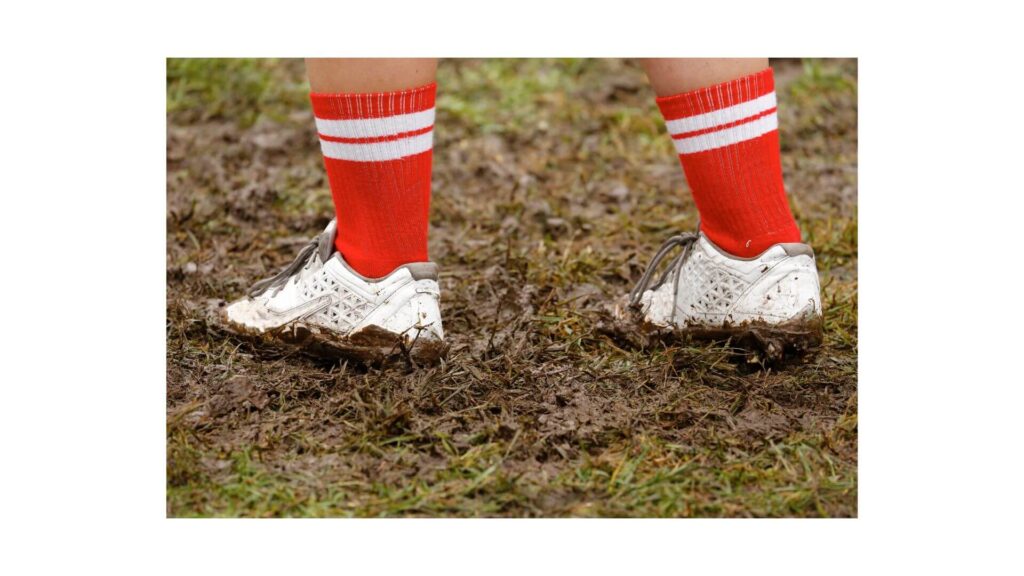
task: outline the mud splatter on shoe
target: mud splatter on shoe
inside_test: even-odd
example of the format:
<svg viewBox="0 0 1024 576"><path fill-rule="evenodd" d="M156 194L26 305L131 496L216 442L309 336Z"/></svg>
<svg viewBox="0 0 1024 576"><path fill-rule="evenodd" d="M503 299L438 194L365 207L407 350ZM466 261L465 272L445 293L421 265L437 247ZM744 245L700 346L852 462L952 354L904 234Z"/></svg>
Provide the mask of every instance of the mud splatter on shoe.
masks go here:
<svg viewBox="0 0 1024 576"><path fill-rule="evenodd" d="M220 315L229 330L269 343L299 348L303 352L322 357L353 359L373 365L404 359L418 365L436 363L446 352L439 306L439 291L436 265L429 262L406 264L397 268L385 277L374 279L364 277L353 270L335 249L336 222L332 220L325 231L307 245L292 263L275 276L256 283L245 297L221 308Z"/></svg>
<svg viewBox="0 0 1024 576"><path fill-rule="evenodd" d="M686 336L701 339L730 339L741 346L757 348L773 359L780 358L786 351L801 352L817 347L822 342L822 312L819 282L813 251L810 246L800 243L775 244L759 255L751 258L740 258L727 253L715 245L702 233L688 233L671 237L658 251L630 296L627 310L619 310L618 315L632 314L650 333L671 337ZM655 281L655 273L663 259L676 247L681 250Z"/></svg>

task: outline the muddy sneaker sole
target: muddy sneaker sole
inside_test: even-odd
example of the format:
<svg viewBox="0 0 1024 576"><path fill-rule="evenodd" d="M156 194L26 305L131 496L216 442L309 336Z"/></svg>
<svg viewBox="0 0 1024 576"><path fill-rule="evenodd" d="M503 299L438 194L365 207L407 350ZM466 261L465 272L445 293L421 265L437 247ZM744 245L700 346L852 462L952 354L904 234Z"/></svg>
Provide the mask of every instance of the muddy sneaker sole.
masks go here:
<svg viewBox="0 0 1024 576"><path fill-rule="evenodd" d="M820 288L813 250L808 245L800 243L781 243L773 245L757 256L745 258L732 255L719 248L702 232L673 235L660 248L629 295L627 307L635 313L633 317L645 330L654 334L705 340L727 340L733 345L762 352L764 357L775 361L788 353L802 354L819 347L823 339ZM669 264L658 275L659 265L665 260ZM668 261L669 255L676 250L678 255Z"/></svg>
<svg viewBox="0 0 1024 576"><path fill-rule="evenodd" d="M692 325L684 327L671 327L655 325L645 320L643 313L622 303L609 307L604 318L597 326L599 332L628 347L644 349L659 343L668 346L691 341L726 343L730 346L744 351L757 353L765 359L772 362L812 355L819 349L823 341L823 324L820 316L812 314L781 323L773 324L761 321L751 321L736 325L708 326Z"/></svg>
<svg viewBox="0 0 1024 576"><path fill-rule="evenodd" d="M282 327L261 332L230 321L225 311L225 303L220 302L212 313L217 324L227 332L265 348L300 353L315 358L331 360L353 360L370 367L380 367L403 364L415 366L434 366L447 356L448 344L434 338L412 338L411 342L404 336L372 325L346 336L341 336L315 325L297 322Z"/></svg>
<svg viewBox="0 0 1024 576"><path fill-rule="evenodd" d="M815 353L820 347L823 340L823 328L820 316L804 320L794 320L779 324L771 324L755 321L736 326L725 325L718 327L693 326L671 330L664 337L679 339L728 342L732 345L743 349L762 353L766 360L775 361L802 356Z"/></svg>
<svg viewBox="0 0 1024 576"><path fill-rule="evenodd" d="M302 248L293 261L275 275L255 283L244 296L226 305L221 303L215 306L219 323L230 333L253 338L259 343L293 349L310 356L332 359L352 359L368 365L380 365L402 360L417 366L435 364L446 352L439 302L440 293L436 263L416 262L400 265L387 275L377 278L366 278L350 266L336 249L337 222L333 219L323 231Z"/></svg>

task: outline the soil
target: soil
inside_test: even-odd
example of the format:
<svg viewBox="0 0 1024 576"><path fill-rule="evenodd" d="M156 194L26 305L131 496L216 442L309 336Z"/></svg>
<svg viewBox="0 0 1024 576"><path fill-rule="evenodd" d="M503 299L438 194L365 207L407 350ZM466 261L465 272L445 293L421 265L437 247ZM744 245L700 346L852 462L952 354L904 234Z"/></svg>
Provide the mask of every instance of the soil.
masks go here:
<svg viewBox="0 0 1024 576"><path fill-rule="evenodd" d="M657 248L672 232L693 230L697 215L642 72L628 60L553 61L443 61L440 70L429 253L441 269L442 311L449 348L440 365L416 368L405 362L381 368L318 360L227 334L207 313L208 301L241 297L253 282L277 272L334 214L309 107L301 103L302 62L288 60L251 64L255 71L294 88L234 104L213 90L172 105L167 116L167 514L173 516L857 516L857 162L855 61L776 61L785 178L801 229L818 256L825 310L823 342L816 352L778 366L729 342L655 342L635 346L603 329L608 303L628 292ZM168 91L185 94L189 77L171 62Z"/></svg>

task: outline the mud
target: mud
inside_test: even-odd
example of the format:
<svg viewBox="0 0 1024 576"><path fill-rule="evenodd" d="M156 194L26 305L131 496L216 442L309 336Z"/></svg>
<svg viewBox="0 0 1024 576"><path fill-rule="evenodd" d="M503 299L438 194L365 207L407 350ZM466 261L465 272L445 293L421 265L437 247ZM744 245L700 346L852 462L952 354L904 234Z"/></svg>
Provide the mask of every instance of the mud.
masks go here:
<svg viewBox="0 0 1024 576"><path fill-rule="evenodd" d="M229 322L225 313L227 302L215 299L208 306L208 321L226 334L246 338L260 348L282 348L316 358L330 360L353 360L369 367L382 367L403 363L413 368L434 365L447 353L448 345L434 339L407 338L403 335L372 325L346 336L340 336L304 322L295 322L279 329L262 332Z"/></svg>
<svg viewBox="0 0 1024 576"><path fill-rule="evenodd" d="M710 342L733 348L737 356L745 358L747 362L766 364L780 368L793 361L803 361L818 352L824 337L822 318L813 313L794 318L782 323L773 324L762 321L746 321L734 324L727 322L719 327L692 325L674 329L648 322L638 307L629 306L626 299L622 298L613 305L606 306L596 325L597 331L616 341L620 346L645 350L658 346L670 346L689 343Z"/></svg>
<svg viewBox="0 0 1024 576"><path fill-rule="evenodd" d="M360 362L306 357L291 347L270 348L227 332L207 315L207 301L240 297L253 282L280 268L331 218L332 205L308 108L264 96L252 100L262 113L250 126L226 104L213 116L185 108L168 116L167 313L167 514L173 516L855 516L857 512L857 338L856 91L805 82L799 63L781 63L779 104L784 169L796 216L819 261L825 315L820 343L807 337L815 352L781 365L740 350L735 338L655 340L636 330L615 332L608 327L607 303L627 294L655 249L673 232L693 230L697 215L641 71L629 61L495 63L448 61L441 69L431 221L430 257L440 265L441 304L449 350L423 352L440 360L434 366L394 350L394 334L360 335L352 358L395 358L366 368ZM274 63L273 76L302 80L301 61ZM856 64L829 63L843 82L856 81ZM773 335L749 333L770 343Z"/></svg>

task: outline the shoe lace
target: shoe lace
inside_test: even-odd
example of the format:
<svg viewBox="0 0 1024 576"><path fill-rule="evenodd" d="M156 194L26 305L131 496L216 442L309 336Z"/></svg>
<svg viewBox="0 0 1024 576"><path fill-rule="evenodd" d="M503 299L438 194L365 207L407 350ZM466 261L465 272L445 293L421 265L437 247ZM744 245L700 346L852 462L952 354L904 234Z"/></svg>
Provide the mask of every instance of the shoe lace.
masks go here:
<svg viewBox="0 0 1024 576"><path fill-rule="evenodd" d="M325 230L302 248L294 260L278 273L273 276L259 281L253 284L246 294L251 297L255 297L269 290L273 290L269 296L273 297L288 284L289 279L302 269L309 266L313 259L313 255L320 253L323 261L323 255L329 254L333 244L333 234Z"/></svg>
<svg viewBox="0 0 1024 576"><path fill-rule="evenodd" d="M673 280L673 292L678 292L679 271L691 252L692 246L699 236L695 233L682 233L671 237L664 243L651 260L637 284L630 293L630 299L629 303L631 307L637 307L643 295L648 289L657 290L671 276ZM668 253L676 247L682 247L683 251L674 258L654 283L650 284L659 266Z"/></svg>

